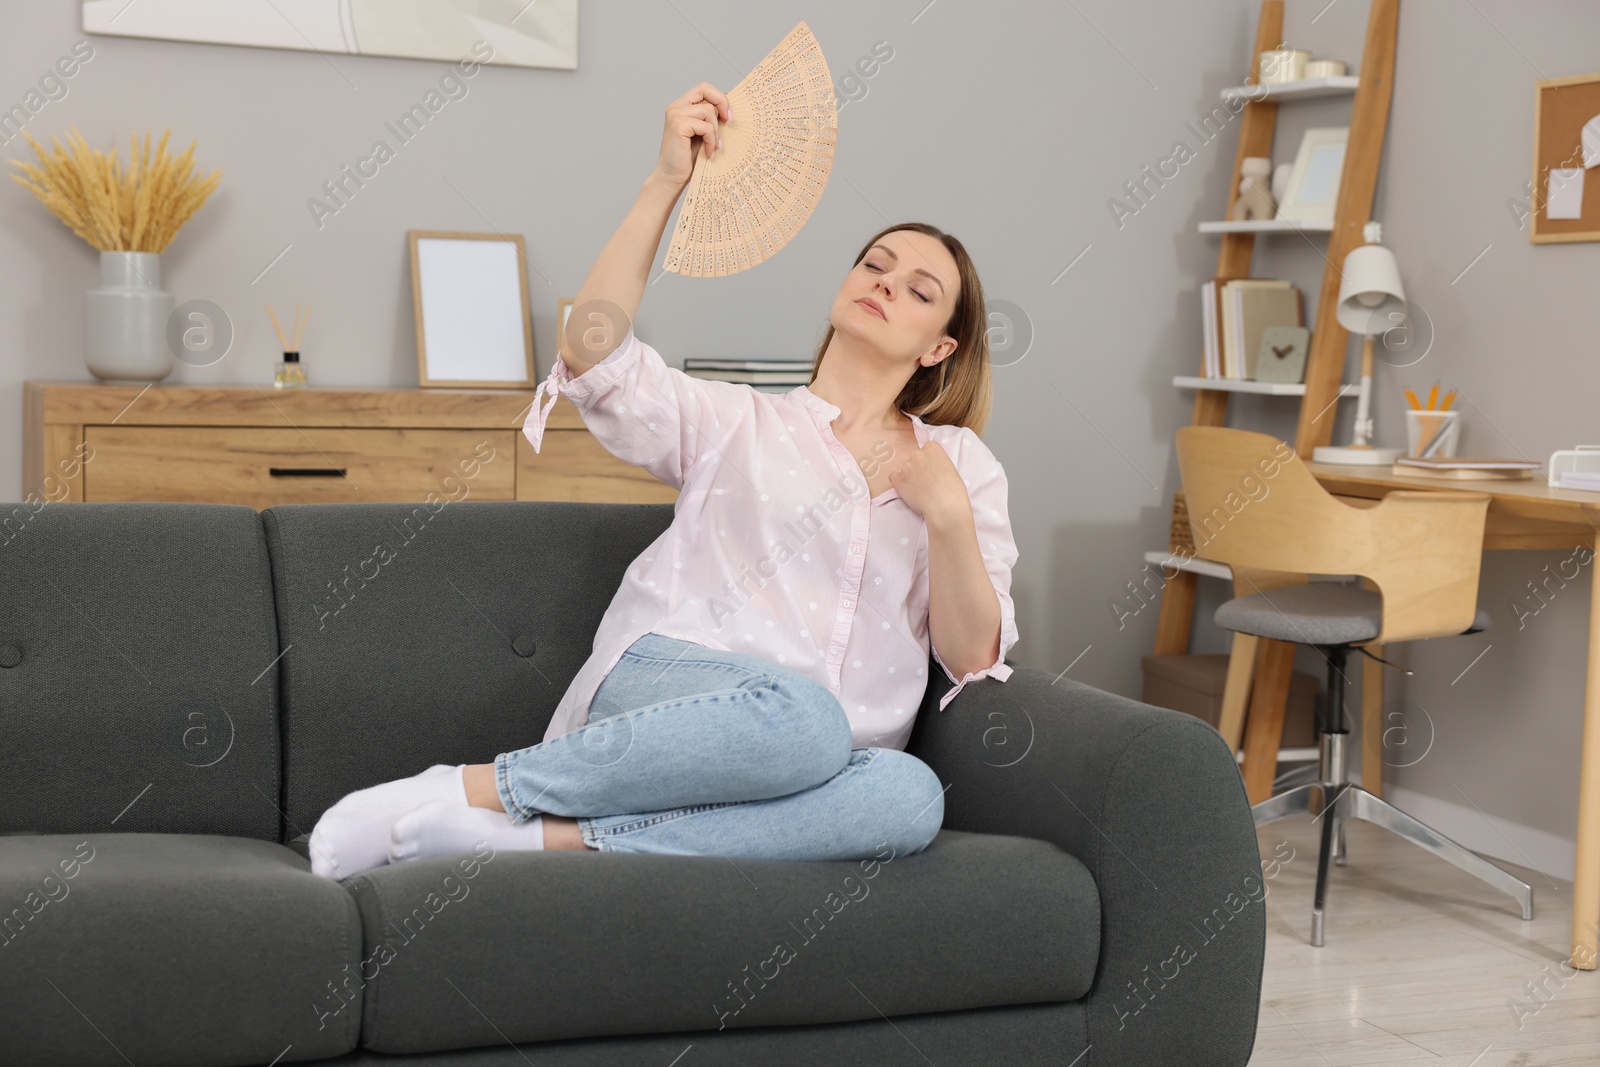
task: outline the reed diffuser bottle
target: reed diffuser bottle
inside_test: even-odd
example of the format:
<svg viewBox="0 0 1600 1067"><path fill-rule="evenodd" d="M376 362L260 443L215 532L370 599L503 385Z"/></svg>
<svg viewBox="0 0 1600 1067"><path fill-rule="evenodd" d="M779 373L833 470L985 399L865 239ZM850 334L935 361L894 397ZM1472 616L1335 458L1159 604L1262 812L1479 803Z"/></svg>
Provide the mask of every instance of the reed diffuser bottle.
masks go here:
<svg viewBox="0 0 1600 1067"><path fill-rule="evenodd" d="M303 388L306 384L304 370L299 361L299 353L295 351L286 351L283 355L283 360L276 365L274 385L276 389Z"/></svg>
<svg viewBox="0 0 1600 1067"><path fill-rule="evenodd" d="M309 313L308 304L302 317L300 305L296 305L295 319L290 335L286 336L270 304L266 306L283 348L283 359L276 364L274 378L274 388L280 390L306 387L305 370L300 361L300 343Z"/></svg>

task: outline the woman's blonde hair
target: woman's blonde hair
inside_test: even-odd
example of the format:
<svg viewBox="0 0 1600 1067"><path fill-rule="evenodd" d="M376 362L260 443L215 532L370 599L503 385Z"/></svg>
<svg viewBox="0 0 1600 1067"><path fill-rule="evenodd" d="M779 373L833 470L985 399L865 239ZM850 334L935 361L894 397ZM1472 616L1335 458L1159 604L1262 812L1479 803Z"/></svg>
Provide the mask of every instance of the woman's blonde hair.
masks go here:
<svg viewBox="0 0 1600 1067"><path fill-rule="evenodd" d="M959 277L958 298L944 331L958 342L955 351L935 366L921 366L911 375L895 401L898 411L919 416L925 423L966 426L981 435L992 406L992 384L983 290L974 265L960 240L927 223L909 222L889 226L873 235L861 248L851 266L859 264L870 248L888 233L905 230L916 231L939 240L955 259ZM809 384L814 384L824 355L836 331L830 321L815 355Z"/></svg>

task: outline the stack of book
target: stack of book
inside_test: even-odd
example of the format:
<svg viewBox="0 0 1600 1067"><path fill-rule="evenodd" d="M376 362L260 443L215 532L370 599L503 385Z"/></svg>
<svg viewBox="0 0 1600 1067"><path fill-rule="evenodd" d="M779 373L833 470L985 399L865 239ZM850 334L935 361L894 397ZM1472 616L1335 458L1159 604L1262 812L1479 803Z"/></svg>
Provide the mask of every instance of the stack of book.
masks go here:
<svg viewBox="0 0 1600 1067"><path fill-rule="evenodd" d="M1206 377L1253 381L1256 373L1256 360L1263 332L1271 326L1304 326L1301 291L1287 280L1219 277L1207 281L1202 288L1202 306L1205 344L1204 369Z"/></svg>
<svg viewBox="0 0 1600 1067"><path fill-rule="evenodd" d="M701 358L689 357L684 360L684 374L697 378L747 384L761 392L788 392L798 385L810 384L812 360L758 360Z"/></svg>
<svg viewBox="0 0 1600 1067"><path fill-rule="evenodd" d="M1403 456L1396 459L1391 472L1397 476L1436 478L1454 480L1488 480L1493 479L1514 480L1531 478L1540 466L1539 462L1512 458L1484 457L1456 457L1442 458L1411 456Z"/></svg>

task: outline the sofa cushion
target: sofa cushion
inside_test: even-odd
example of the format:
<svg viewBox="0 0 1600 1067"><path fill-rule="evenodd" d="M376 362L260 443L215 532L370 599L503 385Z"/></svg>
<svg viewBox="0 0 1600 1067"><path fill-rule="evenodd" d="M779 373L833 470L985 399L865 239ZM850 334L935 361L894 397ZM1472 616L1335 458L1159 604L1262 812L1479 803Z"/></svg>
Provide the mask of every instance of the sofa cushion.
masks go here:
<svg viewBox="0 0 1600 1067"><path fill-rule="evenodd" d="M360 906L369 979L363 1004L362 1046L384 1053L409 1053L591 1036L824 1023L1005 1005L1078 1000L1091 988L1100 945L1100 905L1085 865L1054 845L1036 839L946 830L923 852L855 862L728 860L720 857L606 853L481 851L380 867L344 882Z"/></svg>
<svg viewBox="0 0 1600 1067"><path fill-rule="evenodd" d="M281 845L236 836L136 833L0 836L0 1002L6 1006L0 1060L9 1065L197 1065L270 1063L292 1047L292 1061L344 1055L357 1046L362 997L360 924L354 901L341 885L312 875L305 861Z"/></svg>
<svg viewBox="0 0 1600 1067"><path fill-rule="evenodd" d="M499 753L540 743L562 694L590 654L599 622L627 567L671 522L674 506L538 501L444 502L440 506L369 503L309 504L267 507L261 514L271 560L283 647L286 840L310 832L323 812L349 792L415 774L436 763L487 763Z"/></svg>
<svg viewBox="0 0 1600 1067"><path fill-rule="evenodd" d="M281 842L276 623L264 540L256 511L245 505L171 502L51 502L18 526L6 521L0 554L0 803L0 832L81 834L103 830L224 834Z"/></svg>
<svg viewBox="0 0 1600 1067"><path fill-rule="evenodd" d="M1088 1054L1087 1008L1093 997L1075 1001L896 1016L891 1024L879 1017L843 1023L784 1026L585 1038L420 1055L402 1059L363 1048L326 1067L636 1067L894 1067L980 1065L986 1067L1103 1067L1131 1062ZM1190 1057L1177 1061L1185 1067L1206 1061ZM1152 1061L1131 1060L1141 1067Z"/></svg>

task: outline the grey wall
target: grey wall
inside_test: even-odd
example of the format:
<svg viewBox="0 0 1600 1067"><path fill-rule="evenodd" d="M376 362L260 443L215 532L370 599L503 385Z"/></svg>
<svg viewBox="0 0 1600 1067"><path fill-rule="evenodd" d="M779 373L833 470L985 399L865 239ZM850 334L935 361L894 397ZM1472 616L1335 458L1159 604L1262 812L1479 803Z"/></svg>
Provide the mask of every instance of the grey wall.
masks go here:
<svg viewBox="0 0 1600 1067"><path fill-rule="evenodd" d="M1109 603L1140 575L1140 552L1164 546L1176 471L1171 434L1189 418L1191 398L1169 384L1199 362L1198 284L1213 273L1218 245L1195 226L1222 213L1238 120L1204 143L1192 132L1248 70L1258 7L1248 0L976 4L963 0L748 5L689 0L668 4L609 1L582 4L578 72L487 68L321 229L305 203L440 78L444 63L94 37L92 58L26 128L42 141L75 125L100 149L170 124L177 148L197 139L200 169L223 168L223 185L163 256L166 286L180 299L210 299L228 311L239 333L232 354L211 368L179 367L168 383L269 383L277 345L261 304L314 303L303 359L317 384L414 387L416 374L406 229L503 230L527 237L538 374L548 372L558 297L571 297L655 161L664 105L700 79L728 89L802 17L822 41L844 104L835 166L820 209L783 253L756 269L715 282L664 275L648 288L638 328L666 356L805 356L821 339L829 303L861 240L887 222L925 218L961 236L978 263L990 300L1016 304L1032 332L1026 356L997 370L997 404L986 438L1008 469L1018 546L1019 661L1135 696L1156 608L1119 620ZM1534 78L1591 71L1600 10L1586 3L1406 0L1401 16L1395 97L1375 213L1438 337L1421 364L1378 372L1376 416L1380 441L1402 439L1400 387L1442 379L1462 389L1463 452L1546 454L1591 439L1596 245L1532 247L1508 207L1528 179ZM1391 775L1404 788L1548 847L1533 859L1555 871L1573 834L1588 580L1580 578L1519 631L1507 600L1564 552L1491 554L1482 596L1501 624L1491 635L1434 641L1403 653L1418 675L1390 692L1435 734L1425 759ZM13 182L0 183L0 500L20 498L21 393L24 379L90 380L82 359L83 291L96 283L96 254ZM0 105L11 106L81 39L76 4L0 0ZM1287 38L1319 55L1359 63L1366 4L1288 4ZM1287 237L1260 240L1254 273L1291 277L1314 304L1323 264L1316 241ZM1196 155L1119 225L1108 202L1182 140ZM1275 159L1290 160L1305 126L1344 124L1347 101L1282 107ZM1239 398L1234 423L1292 436L1294 401ZM1473 846L1518 858L1483 821L1446 827ZM844 72L883 41L894 53L870 78L845 87ZM1225 648L1214 627L1201 625L1197 650ZM3 147L5 159L33 159L20 137ZM1493 646L1458 685L1450 681L1488 645ZM1201 615L1222 591L1208 581Z"/></svg>

